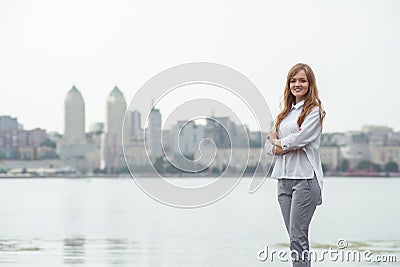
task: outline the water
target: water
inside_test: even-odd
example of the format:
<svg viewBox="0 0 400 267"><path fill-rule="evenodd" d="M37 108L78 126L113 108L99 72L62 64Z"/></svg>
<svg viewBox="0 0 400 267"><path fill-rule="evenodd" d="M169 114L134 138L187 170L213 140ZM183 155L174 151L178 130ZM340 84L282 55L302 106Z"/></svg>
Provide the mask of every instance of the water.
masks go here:
<svg viewBox="0 0 400 267"><path fill-rule="evenodd" d="M250 196L247 192L251 180L245 179L226 197L214 204L198 209L179 209L166 206L155 201L143 193L130 178L103 178L61 179L0 179L0 266L175 266L290 266L289 262L273 261L261 262L256 255L267 245L269 249L282 250L288 246L288 239L276 198L276 180L267 180L259 191ZM320 252L331 247L337 249L336 243L338 239L346 239L349 245L348 249L371 250L376 255L397 255L397 263L316 262L312 266L397 266L400 261L400 214L398 204L400 200L400 178L325 178L323 205L318 207L310 228L311 247ZM192 178L184 181L195 183L199 181Z"/></svg>

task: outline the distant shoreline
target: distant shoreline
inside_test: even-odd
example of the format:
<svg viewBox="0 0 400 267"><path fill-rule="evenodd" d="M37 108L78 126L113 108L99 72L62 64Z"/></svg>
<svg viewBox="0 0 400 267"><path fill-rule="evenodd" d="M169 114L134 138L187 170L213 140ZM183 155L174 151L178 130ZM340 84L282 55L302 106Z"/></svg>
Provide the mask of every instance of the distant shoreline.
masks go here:
<svg viewBox="0 0 400 267"><path fill-rule="evenodd" d="M0 174L0 180L3 179L93 179L122 179L131 178L133 177L127 174L113 175L114 174L106 175L62 175L46 176L24 175L12 175ZM340 175L324 175L324 178L377 178L381 179L392 178L400 178L400 173L393 173L395 174L387 175L383 176L383 175ZM201 175L194 176L172 175L162 176L168 178L184 178L182 179L191 178L195 178L199 179L204 178L217 178L219 175L199 176ZM152 175L148 174L144 174L139 178L159 178ZM241 178L252 178L252 175L245 175ZM232 178L236 177L232 173ZM271 178L269 175L267 178ZM230 176L226 178L231 178Z"/></svg>

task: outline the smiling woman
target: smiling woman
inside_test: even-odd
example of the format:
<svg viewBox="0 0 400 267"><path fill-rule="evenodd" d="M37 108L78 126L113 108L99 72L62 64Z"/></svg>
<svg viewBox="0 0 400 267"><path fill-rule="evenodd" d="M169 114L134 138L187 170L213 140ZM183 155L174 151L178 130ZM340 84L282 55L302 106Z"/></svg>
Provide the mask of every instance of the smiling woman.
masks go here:
<svg viewBox="0 0 400 267"><path fill-rule="evenodd" d="M266 144L267 154L276 155L277 159L271 177L278 179L278 200L284 220L290 239L290 248L298 257L293 262L293 267L310 266L310 260L308 255L302 255L309 250L308 229L316 207L322 203L322 182L323 174L319 151L322 124L325 114L319 97L314 73L308 65L300 63L292 67L288 74L284 94L284 108L277 118L275 124L275 130L269 134Z"/></svg>

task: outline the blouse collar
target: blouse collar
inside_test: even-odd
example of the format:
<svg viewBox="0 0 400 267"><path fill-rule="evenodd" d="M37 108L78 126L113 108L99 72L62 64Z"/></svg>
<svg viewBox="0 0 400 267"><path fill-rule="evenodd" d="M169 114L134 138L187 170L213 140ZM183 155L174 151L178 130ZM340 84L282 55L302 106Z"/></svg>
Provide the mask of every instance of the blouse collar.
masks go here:
<svg viewBox="0 0 400 267"><path fill-rule="evenodd" d="M296 104L292 103L292 108L290 109L296 108L294 109L298 109L304 105L305 100L302 100Z"/></svg>

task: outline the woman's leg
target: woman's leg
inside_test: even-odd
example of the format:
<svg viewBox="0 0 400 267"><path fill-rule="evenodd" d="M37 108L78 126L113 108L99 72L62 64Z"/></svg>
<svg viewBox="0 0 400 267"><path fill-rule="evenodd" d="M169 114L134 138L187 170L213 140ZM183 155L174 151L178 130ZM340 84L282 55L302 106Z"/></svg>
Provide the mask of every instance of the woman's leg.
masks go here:
<svg viewBox="0 0 400 267"><path fill-rule="evenodd" d="M294 185L293 188L292 200L290 212L289 232L290 240L290 248L292 252L292 258L297 259L293 261L293 267L298 267L303 266L307 267L311 266L309 256L308 258L309 247L308 232L310 223L318 202L321 193L319 187L316 177L313 179L307 179L297 180Z"/></svg>
<svg viewBox="0 0 400 267"><path fill-rule="evenodd" d="M295 181L290 179L279 179L278 182L278 201L285 224L288 234L290 234L289 228L290 226L290 215L291 211L292 195L292 188L294 184Z"/></svg>

